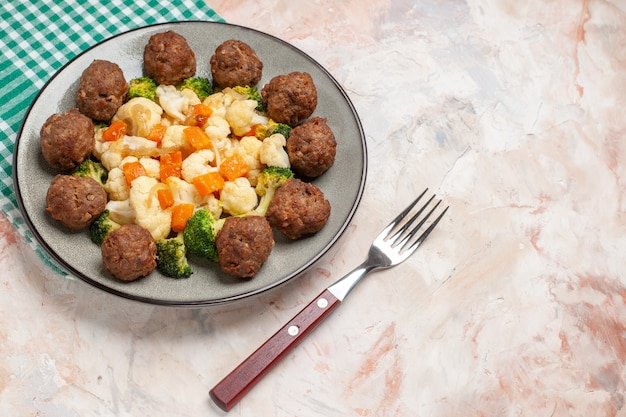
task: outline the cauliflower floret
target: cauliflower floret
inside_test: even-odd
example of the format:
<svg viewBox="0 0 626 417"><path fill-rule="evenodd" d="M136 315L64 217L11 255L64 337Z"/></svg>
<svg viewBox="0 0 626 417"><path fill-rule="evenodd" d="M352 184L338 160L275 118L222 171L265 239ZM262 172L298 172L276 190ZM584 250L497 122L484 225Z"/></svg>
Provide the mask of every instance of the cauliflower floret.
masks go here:
<svg viewBox="0 0 626 417"><path fill-rule="evenodd" d="M99 152L94 152L94 156L99 159L105 168L109 171L117 167L121 167L123 161L127 155L142 156L154 156L158 155L157 143L142 137L126 135L115 141L101 143L99 146Z"/></svg>
<svg viewBox="0 0 626 417"><path fill-rule="evenodd" d="M113 118L113 120L122 120L127 124L128 128L127 133L133 136L147 137L155 125L160 123L163 110L158 104L151 100L143 97L136 97L131 99L120 107Z"/></svg>
<svg viewBox="0 0 626 417"><path fill-rule="evenodd" d="M224 94L221 92L217 92L210 95L203 100L202 104L210 108L212 112L212 115L218 115L223 117L225 110L223 103ZM221 112L223 114L218 114Z"/></svg>
<svg viewBox="0 0 626 417"><path fill-rule="evenodd" d="M221 202L212 194L205 196L201 196L194 185L187 182L182 179L173 176L167 178L165 182L172 194L174 201L174 205L183 204L192 204L197 208L208 208L217 219L221 216L222 212Z"/></svg>
<svg viewBox="0 0 626 417"><path fill-rule="evenodd" d="M203 102L203 104L211 108L212 114L219 117L224 118L227 109L237 98L236 96L229 93L234 93L233 89L227 88L222 91L223 92L218 92L211 95L206 98Z"/></svg>
<svg viewBox="0 0 626 417"><path fill-rule="evenodd" d="M261 146L259 158L260 162L268 166L273 166L286 168L290 168L290 163L288 155L284 147L286 146L286 138L281 134L276 133L264 139Z"/></svg>
<svg viewBox="0 0 626 417"><path fill-rule="evenodd" d="M183 130L189 126L182 125L171 125L167 127L164 136L161 142L161 148L170 152L177 150L185 151L192 149L191 145L188 140Z"/></svg>
<svg viewBox="0 0 626 417"><path fill-rule="evenodd" d="M160 179L160 161L156 159L148 157L140 157L139 161L146 171L148 176L153 178Z"/></svg>
<svg viewBox="0 0 626 417"><path fill-rule="evenodd" d="M124 156L123 153L123 144L121 138L115 141L107 141L103 139L102 134L107 127L99 129L95 133L95 147L92 155L99 160L108 171L112 170L114 168L119 166Z"/></svg>
<svg viewBox="0 0 626 417"><path fill-rule="evenodd" d="M218 141L223 139L229 136L231 132L229 123L223 117L218 115L212 114L206 121L204 125L204 131L209 137L212 141Z"/></svg>
<svg viewBox="0 0 626 417"><path fill-rule="evenodd" d="M246 100L248 99L234 101L227 110L225 114L225 118L228 122L234 134L238 136L242 136L251 131L252 127L257 124L265 124L268 122L268 118L259 114L255 110L257 103L255 100Z"/></svg>
<svg viewBox="0 0 626 417"><path fill-rule="evenodd" d="M260 151L262 144L262 142L254 136L245 136L239 142L239 146L235 149L235 153L239 154L245 161L249 169L248 173L246 176L252 185L255 186L257 182L258 175L263 167L260 161Z"/></svg>
<svg viewBox="0 0 626 417"><path fill-rule="evenodd" d="M148 157L141 157L139 158L133 155L129 155L122 159L120 163L119 168L123 168L126 163L135 162L140 162L146 172L147 176L158 179L160 179L160 163L158 160Z"/></svg>
<svg viewBox="0 0 626 417"><path fill-rule="evenodd" d="M239 215L243 215L253 210L258 203L258 198L255 189L245 177L240 177L231 182L232 181L227 181L221 191L220 196L223 210L228 213L235 216Z"/></svg>
<svg viewBox="0 0 626 417"><path fill-rule="evenodd" d="M120 168L124 166L124 165L128 163L135 162L139 161L139 160L136 156L132 155L128 155L122 159L120 164L119 166Z"/></svg>
<svg viewBox="0 0 626 417"><path fill-rule="evenodd" d="M129 199L130 207L135 211L135 224L143 227L149 231L155 240L167 238L171 230L171 212L167 210L162 210L155 190L159 183L156 179L145 176L142 176L135 179L132 183Z"/></svg>
<svg viewBox="0 0 626 417"><path fill-rule="evenodd" d="M239 93L232 88L231 87L227 87L222 90L224 94L224 103L227 107L235 101L239 101L247 99L247 95L246 95Z"/></svg>
<svg viewBox="0 0 626 417"><path fill-rule="evenodd" d="M222 202L212 194L210 194L207 200L205 205L200 207L206 208L213 214L215 218L219 219L222 214L223 210Z"/></svg>
<svg viewBox="0 0 626 417"><path fill-rule="evenodd" d="M148 139L140 136L135 136L125 135L120 139L125 153L137 156L147 156L154 155L158 154L157 146L158 146L157 142Z"/></svg>
<svg viewBox="0 0 626 417"><path fill-rule="evenodd" d="M215 160L215 155L213 151L208 149L202 149L204 150L199 150L191 154L183 160L182 167L182 176L185 181L190 182L197 176L211 172L217 171L217 168L210 164Z"/></svg>
<svg viewBox="0 0 626 417"><path fill-rule="evenodd" d="M220 140L213 140L212 142L213 148L215 152L215 166L219 167L221 164L223 159L225 159L233 155L235 151L239 146L239 140L233 138L229 138L227 137Z"/></svg>
<svg viewBox="0 0 626 417"><path fill-rule="evenodd" d="M184 180L174 176L170 176L164 181L172 194L174 205L185 204L192 204L196 206L200 205L203 198L197 191L196 187L192 184L189 183Z"/></svg>
<svg viewBox="0 0 626 417"><path fill-rule="evenodd" d="M179 122L183 123L185 120L189 111L190 107L201 102L197 95L190 89L177 90L175 86L169 85L158 85L156 92L157 100L167 115Z"/></svg>
<svg viewBox="0 0 626 417"><path fill-rule="evenodd" d="M129 199L125 200L112 200L108 201L106 205L106 209L110 211L110 219L120 224L134 224L136 216L134 209L131 207Z"/></svg>
<svg viewBox="0 0 626 417"><path fill-rule="evenodd" d="M124 156L123 146L120 140L111 143L111 146L106 149L100 156L100 160L104 167L109 171L116 167L119 167Z"/></svg>
<svg viewBox="0 0 626 417"><path fill-rule="evenodd" d="M104 184L104 188L108 195L110 200L114 200L118 201L127 200L129 197L130 188L127 183L123 172L121 168L116 167L109 171L106 183Z"/></svg>
<svg viewBox="0 0 626 417"><path fill-rule="evenodd" d="M95 145L94 149L92 153L99 161L102 155L110 146L111 142L105 141L103 138L103 133L106 129L106 127L101 127L96 130L94 135L95 139Z"/></svg>
<svg viewBox="0 0 626 417"><path fill-rule="evenodd" d="M103 185L111 200L125 200L129 198L130 192L130 188L127 183L123 170L123 167L126 163L139 161L146 171L147 176L158 179L160 178L160 165L159 161L151 158L145 157L138 158L134 156L130 155L121 160L118 166L109 171L106 183Z"/></svg>

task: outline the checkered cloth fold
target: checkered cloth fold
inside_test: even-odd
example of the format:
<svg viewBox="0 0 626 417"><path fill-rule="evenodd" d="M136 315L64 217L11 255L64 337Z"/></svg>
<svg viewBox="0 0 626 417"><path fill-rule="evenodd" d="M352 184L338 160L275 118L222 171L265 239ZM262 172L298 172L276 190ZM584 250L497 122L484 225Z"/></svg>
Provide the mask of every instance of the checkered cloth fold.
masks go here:
<svg viewBox="0 0 626 417"><path fill-rule="evenodd" d="M12 0L3 2L0 6L0 211L17 229L46 263L57 272L65 275L64 271L52 261L34 239L27 227L17 207L12 178L12 156L17 134L26 111L32 100L53 74L74 57L86 49L114 35L136 28L157 23L197 20L224 21L202 0L184 0L172 3L155 0L112 0L100 3L77 0Z"/></svg>

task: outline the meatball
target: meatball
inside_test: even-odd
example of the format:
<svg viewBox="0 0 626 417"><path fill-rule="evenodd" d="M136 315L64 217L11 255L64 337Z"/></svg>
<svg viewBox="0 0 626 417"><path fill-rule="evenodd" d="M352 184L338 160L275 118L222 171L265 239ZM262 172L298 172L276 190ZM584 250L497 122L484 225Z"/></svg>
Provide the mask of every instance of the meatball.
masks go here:
<svg viewBox="0 0 626 417"><path fill-rule="evenodd" d="M46 209L55 220L60 221L63 225L72 230L82 230L87 228L105 209L107 201L107 195L104 188L93 178L59 174L55 176L48 189L46 197Z"/></svg>
<svg viewBox="0 0 626 417"><path fill-rule="evenodd" d="M224 272L238 278L250 278L256 275L264 263L269 257L274 244L273 234L266 217L251 215L243 217L227 217L215 240L220 266Z"/></svg>
<svg viewBox="0 0 626 417"><path fill-rule="evenodd" d="M87 157L91 154L95 147L94 125L90 118L82 114L77 109L73 109L68 112L53 114L43 124L40 131L40 144L42 153L45 160L54 168L61 171L68 171L76 167Z"/></svg>
<svg viewBox="0 0 626 417"><path fill-rule="evenodd" d="M313 184L295 178L289 180L278 189L270 202L266 215L270 225L278 230L287 237L294 240L316 233L324 227L330 215L331 206L321 190Z"/></svg>
<svg viewBox="0 0 626 417"><path fill-rule="evenodd" d="M260 80L262 76L263 64L258 57L253 49L247 44L241 41L235 40L227 40L218 46L210 59L211 71L214 82L221 87L250 86L256 85Z"/></svg>
<svg viewBox="0 0 626 417"><path fill-rule="evenodd" d="M286 147L287 152L291 166L295 173L305 177L318 177L330 168L333 164L335 159L337 143L334 135L325 118L315 117L294 128L291 132Z"/></svg>
<svg viewBox="0 0 626 417"><path fill-rule="evenodd" d="M122 281L132 281L150 274L156 267L156 244L154 239L148 230L140 226L132 224L123 225L118 229L113 231L106 236L101 246L102 259L105 267L113 276Z"/></svg>
<svg viewBox="0 0 626 417"><path fill-rule="evenodd" d="M111 119L122 104L126 96L128 89L128 84L121 69L117 64L104 60L94 60L83 72L80 79L77 95L77 106L81 113L96 120L103 121L107 121Z"/></svg>
<svg viewBox="0 0 626 417"><path fill-rule="evenodd" d="M194 76L196 72L196 59L193 51L184 37L176 32L170 30L165 32L157 33L151 36L144 49L144 63L143 63L145 74L155 80L157 84L162 84L175 85L187 78Z"/></svg>
<svg viewBox="0 0 626 417"><path fill-rule="evenodd" d="M293 127L297 125L311 115L317 106L317 90L310 74L303 72L292 72L292 73L277 76L271 79L269 83L264 86L261 92L263 103L267 109L268 116L278 123L283 123Z"/></svg>

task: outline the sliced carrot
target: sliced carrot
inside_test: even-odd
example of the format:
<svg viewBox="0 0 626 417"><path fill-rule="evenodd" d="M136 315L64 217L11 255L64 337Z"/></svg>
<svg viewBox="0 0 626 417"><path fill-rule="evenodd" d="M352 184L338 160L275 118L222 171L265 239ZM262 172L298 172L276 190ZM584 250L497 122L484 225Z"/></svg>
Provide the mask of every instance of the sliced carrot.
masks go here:
<svg viewBox="0 0 626 417"><path fill-rule="evenodd" d="M212 109L208 106L204 104L197 104L193 106L193 114L196 115L206 117L210 117L212 113Z"/></svg>
<svg viewBox="0 0 626 417"><path fill-rule="evenodd" d="M208 172L210 173L203 174L194 178L192 182L198 191L200 195L205 196L215 192L219 191L223 188L225 184L225 180L219 172Z"/></svg>
<svg viewBox="0 0 626 417"><path fill-rule="evenodd" d="M192 106L192 110L189 116L185 122L185 124L192 126L202 126L212 114L212 110L209 106L202 104L197 104Z"/></svg>
<svg viewBox="0 0 626 417"><path fill-rule="evenodd" d="M150 140L159 143L162 141L165 135L167 127L161 124L156 124L151 130L147 137Z"/></svg>
<svg viewBox="0 0 626 417"><path fill-rule="evenodd" d="M198 126L190 126L182 130L193 148L197 150L206 149L210 149L212 146L211 141L207 134Z"/></svg>
<svg viewBox="0 0 626 417"><path fill-rule="evenodd" d="M189 218L193 215L195 209L195 205L191 204L184 203L172 206L172 214L171 227L173 231L178 232L183 231L186 225Z"/></svg>
<svg viewBox="0 0 626 417"><path fill-rule="evenodd" d="M160 205L162 209L166 209L174 205L174 200L173 196L171 192L168 188L162 188L157 190L157 197L159 201Z"/></svg>
<svg viewBox="0 0 626 417"><path fill-rule="evenodd" d="M182 166L182 152L178 151L162 155L160 159L160 181L163 182L168 178L172 176L179 178L181 178Z"/></svg>
<svg viewBox="0 0 626 417"><path fill-rule="evenodd" d="M127 130L127 124L120 120L116 120L111 123L111 125L105 129L102 136L105 141L115 141L125 135Z"/></svg>
<svg viewBox="0 0 626 417"><path fill-rule="evenodd" d="M143 166L138 160L133 162L128 162L123 165L122 169L127 183L129 187L135 179L141 176L146 176L147 172Z"/></svg>
<svg viewBox="0 0 626 417"><path fill-rule="evenodd" d="M220 173L229 181L233 181L237 178L245 176L249 172L249 168L246 162L243 157L237 154L235 154L227 158L220 164L219 169Z"/></svg>

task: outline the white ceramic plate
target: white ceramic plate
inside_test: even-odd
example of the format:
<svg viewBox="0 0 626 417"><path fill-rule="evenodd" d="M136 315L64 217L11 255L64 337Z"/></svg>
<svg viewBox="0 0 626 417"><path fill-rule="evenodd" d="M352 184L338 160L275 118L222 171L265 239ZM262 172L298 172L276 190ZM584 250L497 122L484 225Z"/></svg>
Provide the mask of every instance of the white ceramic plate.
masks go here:
<svg viewBox="0 0 626 417"><path fill-rule="evenodd" d="M197 306L217 304L237 300L269 290L301 274L323 256L342 234L353 216L363 192L367 168L366 142L358 115L345 92L328 71L306 54L288 43L262 32L231 24L208 22L178 22L145 27L124 33L104 41L77 56L49 80L30 106L18 135L14 157L14 175L17 199L24 218L36 238L50 255L73 275L107 292L131 299L155 304L179 306ZM242 40L252 47L264 64L263 77L258 86L262 87L274 76L294 71L305 71L311 74L318 90L318 104L314 116L326 117L338 141L336 161L332 168L315 181L332 205L331 215L324 229L310 238L292 242L275 233L276 244L269 259L255 278L248 280L237 280L221 272L218 265L189 258L194 272L191 278L178 280L164 277L155 270L151 275L127 284L113 279L103 267L99 247L90 241L87 232L73 233L63 228L45 212L45 195L55 172L44 161L40 150L39 131L45 120L52 114L66 111L75 106L75 96L81 72L95 59L104 59L117 63L123 70L127 80L142 75L143 48L152 34L172 29L185 37L196 54L198 71L196 75L210 78L210 58L217 46L228 39Z"/></svg>

